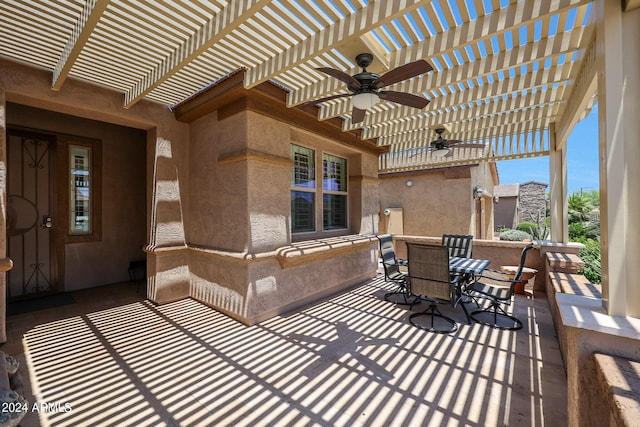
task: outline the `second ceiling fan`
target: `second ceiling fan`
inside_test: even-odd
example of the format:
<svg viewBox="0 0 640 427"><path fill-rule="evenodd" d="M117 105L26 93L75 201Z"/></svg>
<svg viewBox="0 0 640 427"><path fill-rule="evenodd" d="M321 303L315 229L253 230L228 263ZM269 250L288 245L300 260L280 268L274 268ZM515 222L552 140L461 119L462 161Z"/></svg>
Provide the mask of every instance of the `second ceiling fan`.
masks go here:
<svg viewBox="0 0 640 427"><path fill-rule="evenodd" d="M458 146L461 148L484 148L486 145L479 143L464 143L460 140L449 140L443 137L443 133L447 130L444 128L436 128L435 131L438 135L438 138L430 143L428 148L433 154L441 156L449 157L453 155L453 153L449 147Z"/></svg>
<svg viewBox="0 0 640 427"><path fill-rule="evenodd" d="M429 103L427 99L410 93L384 90L379 90L385 87L417 76L433 70L432 66L425 60L420 60L406 64L389 71L382 76L366 70L373 60L373 55L369 53L362 53L356 56L356 63L362 68L361 72L352 76L339 70L327 67L316 68L320 71L344 82L351 93L333 95L312 101L314 104L334 99L346 97L352 97L352 110L351 119L353 123L359 123L363 121L367 110L377 103L380 99L420 109L425 107Z"/></svg>

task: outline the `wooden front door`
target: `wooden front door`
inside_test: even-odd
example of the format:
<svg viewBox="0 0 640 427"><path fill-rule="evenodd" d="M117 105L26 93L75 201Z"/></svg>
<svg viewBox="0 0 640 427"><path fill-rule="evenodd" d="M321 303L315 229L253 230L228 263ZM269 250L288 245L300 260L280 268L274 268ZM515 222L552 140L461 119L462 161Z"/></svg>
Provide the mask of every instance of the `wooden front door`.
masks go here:
<svg viewBox="0 0 640 427"><path fill-rule="evenodd" d="M7 237L8 255L15 265L7 274L7 298L11 300L57 292L57 274L53 241L55 237L54 228L56 224L55 200L52 196L55 185L55 138L52 136L9 129L7 136Z"/></svg>

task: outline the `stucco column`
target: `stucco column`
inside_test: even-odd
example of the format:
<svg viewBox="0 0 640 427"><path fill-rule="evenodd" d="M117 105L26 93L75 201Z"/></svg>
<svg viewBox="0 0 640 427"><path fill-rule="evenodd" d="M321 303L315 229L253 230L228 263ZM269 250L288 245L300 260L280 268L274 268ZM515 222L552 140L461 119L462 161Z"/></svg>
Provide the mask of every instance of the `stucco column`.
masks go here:
<svg viewBox="0 0 640 427"><path fill-rule="evenodd" d="M640 315L640 287L636 286L640 274L640 247L638 243L640 236L640 223L636 215L640 210L640 193L637 188L640 177L640 121L637 116L640 109L640 80L637 75L640 62L640 9L623 12L619 1L599 0L593 5L597 20L596 37L596 50L598 75L600 178L602 270L603 288L603 305L610 315Z"/></svg>
<svg viewBox="0 0 640 427"><path fill-rule="evenodd" d="M185 173L180 169L187 169L184 165L185 137L188 133L172 132L158 128L147 132L147 152L152 164L149 236L149 243L146 249L148 254L147 263L147 297L157 303L169 302L189 297L189 274L183 211L185 210L184 181Z"/></svg>
<svg viewBox="0 0 640 427"><path fill-rule="evenodd" d="M552 123L549 130L550 148L549 164L550 174L550 203L551 233L550 237L552 242L567 243L569 238L568 233L568 221L567 166L566 143L562 144L558 149L559 143L556 138L555 126Z"/></svg>
<svg viewBox="0 0 640 427"><path fill-rule="evenodd" d="M0 88L0 343L4 343L7 339L6 330L6 272L11 268L12 264L11 260L7 259L6 220L7 167L6 148L6 104L5 91Z"/></svg>

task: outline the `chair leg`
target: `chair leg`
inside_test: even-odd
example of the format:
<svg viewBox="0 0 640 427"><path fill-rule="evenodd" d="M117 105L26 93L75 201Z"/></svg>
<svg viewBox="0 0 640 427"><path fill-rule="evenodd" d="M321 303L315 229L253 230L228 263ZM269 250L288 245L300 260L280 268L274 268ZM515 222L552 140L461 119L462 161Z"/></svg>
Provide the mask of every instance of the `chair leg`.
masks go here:
<svg viewBox="0 0 640 427"><path fill-rule="evenodd" d="M441 333L450 333L455 332L458 328L457 323L452 319L443 315L437 308L436 303L432 302L426 310L422 312L411 314L409 320L412 325L430 332ZM428 327L417 323L414 319L423 316L430 316L430 324ZM447 328L440 328L435 325L436 318L442 319L446 325L450 326Z"/></svg>
<svg viewBox="0 0 640 427"><path fill-rule="evenodd" d="M389 302L399 305L408 305L412 306L419 302L419 297L411 293L409 289L402 285L396 284L397 288L395 291L384 294L384 299Z"/></svg>
<svg viewBox="0 0 640 427"><path fill-rule="evenodd" d="M509 314L496 302L491 302L491 304L485 309L472 312L470 316L476 322L499 329L506 330L520 330L523 326L521 321L515 317ZM483 313L492 314L493 322L482 320L477 317ZM511 326L506 326L499 323L499 319L506 320L513 322Z"/></svg>

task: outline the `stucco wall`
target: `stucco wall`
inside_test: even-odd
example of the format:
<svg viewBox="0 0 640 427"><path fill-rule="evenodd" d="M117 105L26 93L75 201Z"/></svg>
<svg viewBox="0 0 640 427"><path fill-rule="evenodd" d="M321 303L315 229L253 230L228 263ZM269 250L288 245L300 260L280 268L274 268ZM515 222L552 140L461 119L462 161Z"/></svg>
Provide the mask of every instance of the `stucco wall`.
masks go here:
<svg viewBox="0 0 640 427"><path fill-rule="evenodd" d="M248 238L247 217L247 171L246 164L239 162L222 165L218 165L218 157L223 154L231 153L246 148L246 114L238 114L219 123L215 112L196 121L190 125L190 158L189 189L191 202L190 207L186 214L189 218L189 226L187 230L187 241L194 245L220 249L230 251L245 251Z"/></svg>
<svg viewBox="0 0 640 427"><path fill-rule="evenodd" d="M65 244L64 265L63 289L68 291L128 280L128 265L131 260L145 259L143 248L146 243L146 224L145 151L146 137L144 131L66 115L16 104L7 104L7 124L24 127L50 134L65 134L101 140L102 174L101 194L103 203L99 215L101 219L101 238L97 241ZM58 217L54 219L57 227L65 227L57 221L61 215L60 211ZM65 152L59 152L57 156L63 156Z"/></svg>
<svg viewBox="0 0 640 427"><path fill-rule="evenodd" d="M412 235L436 236L445 233L469 234L473 232L471 197L471 178L468 172L450 179L446 179L444 169L419 173L386 175L380 175L379 186L380 211L389 208L403 208L403 217L404 233ZM384 216L381 216L380 230L385 231ZM407 186L408 181L412 181L412 186Z"/></svg>
<svg viewBox="0 0 640 427"><path fill-rule="evenodd" d="M445 233L481 235L479 227L483 227L484 236L491 238L493 225L493 205L490 197L486 197L482 206L476 206L472 193L474 185L479 185L484 188L493 189L494 181L488 162L478 165L437 169L418 172L381 175L379 187L380 209L380 231L385 231L385 218L382 214L385 208L403 208L403 233L407 235L439 236ZM407 181L411 181L412 185L407 187ZM476 218L476 211L481 217Z"/></svg>
<svg viewBox="0 0 640 427"><path fill-rule="evenodd" d="M377 157L366 153L246 109L219 120L216 112L209 113L190 124L190 206L187 239L191 247L189 254L191 296L246 323L253 323L303 303L371 277L375 274L377 261L375 255L376 241L333 238L337 234L374 233L377 216ZM290 148L291 142L346 158L348 163L349 207L349 225L347 229L328 233L320 231L292 237L290 230L290 181L291 171ZM281 260L278 254L295 252L304 247L294 262ZM287 246L293 241L298 241L300 246Z"/></svg>
<svg viewBox="0 0 640 427"><path fill-rule="evenodd" d="M514 228L516 224L515 221L517 209L517 197L500 197L498 204L494 207L494 220L496 231L499 231L499 227Z"/></svg>
<svg viewBox="0 0 640 427"><path fill-rule="evenodd" d="M175 120L173 113L164 106L142 101L124 110L122 94L73 80L68 78L59 91L51 90L51 73L25 67L21 65L0 60L0 161L4 161L6 143L4 114L7 102L58 112L84 119L89 119L129 127L146 131L146 209L138 209L148 213L146 220L147 230L145 234L146 248L152 259L157 248L164 248L162 263L155 263L154 259L148 260L148 297L159 302L174 300L188 296L188 273L183 269L174 268L183 255L179 251L185 247L183 212L189 210L187 165L188 143L188 126ZM117 255L118 249L110 251L101 251L98 258L107 259ZM0 242L0 253L6 253L6 242L3 238ZM144 169L144 165L137 160L128 166ZM0 180L0 191L3 195L7 191L4 181ZM106 160L118 162L117 157L104 157L106 167ZM167 266L165 270L157 271L154 265ZM129 266L116 265L115 269L125 268ZM90 274L95 277L100 272ZM123 229L116 232L122 235Z"/></svg>

